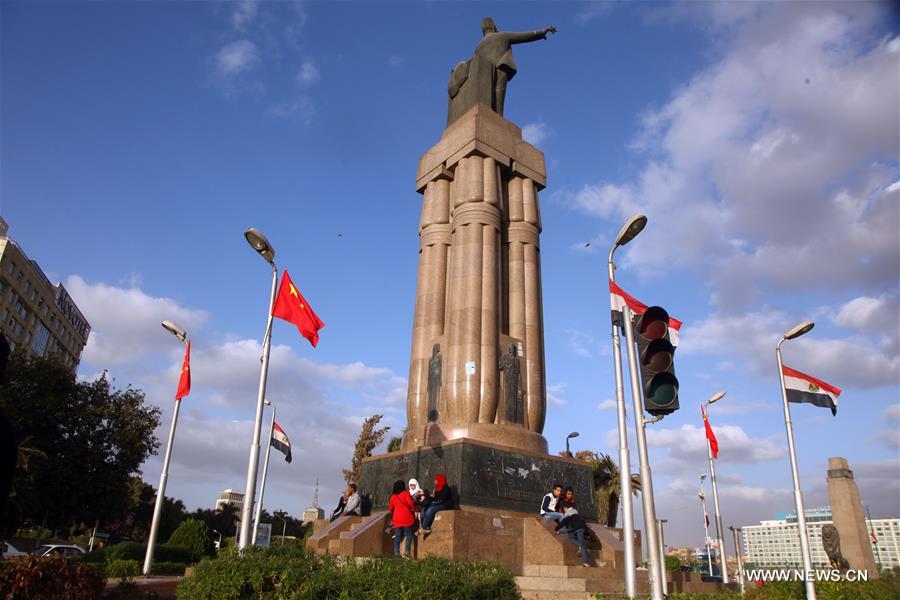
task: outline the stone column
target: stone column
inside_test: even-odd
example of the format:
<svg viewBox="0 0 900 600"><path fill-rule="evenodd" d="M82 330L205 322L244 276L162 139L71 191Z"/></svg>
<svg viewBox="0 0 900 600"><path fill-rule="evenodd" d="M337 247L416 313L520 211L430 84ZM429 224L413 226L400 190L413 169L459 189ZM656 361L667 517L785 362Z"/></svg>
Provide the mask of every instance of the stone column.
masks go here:
<svg viewBox="0 0 900 600"><path fill-rule="evenodd" d="M871 540L866 523L866 516L857 485L850 469L846 458L838 457L829 458L827 475L829 500L831 507L833 523L839 534L841 551L852 569L867 570L871 578L878 578L878 572Z"/></svg>

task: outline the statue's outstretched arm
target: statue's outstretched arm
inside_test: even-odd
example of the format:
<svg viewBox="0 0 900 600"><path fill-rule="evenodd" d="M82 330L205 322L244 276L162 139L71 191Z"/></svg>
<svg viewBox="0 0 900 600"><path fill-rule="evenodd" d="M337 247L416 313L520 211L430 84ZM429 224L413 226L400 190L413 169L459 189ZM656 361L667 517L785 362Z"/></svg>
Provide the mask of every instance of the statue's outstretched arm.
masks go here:
<svg viewBox="0 0 900 600"><path fill-rule="evenodd" d="M545 39L548 33L556 33L556 28L552 26L539 30L527 32L500 32L511 44L526 43L535 41Z"/></svg>

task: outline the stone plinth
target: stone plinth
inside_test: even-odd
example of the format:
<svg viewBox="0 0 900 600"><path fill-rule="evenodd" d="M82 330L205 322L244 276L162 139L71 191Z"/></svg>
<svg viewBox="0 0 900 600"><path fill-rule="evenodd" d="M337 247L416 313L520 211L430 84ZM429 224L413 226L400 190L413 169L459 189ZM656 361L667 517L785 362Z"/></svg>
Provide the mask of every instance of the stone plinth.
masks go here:
<svg viewBox="0 0 900 600"><path fill-rule="evenodd" d="M386 510L394 481L416 478L425 489L432 489L434 476L439 473L445 474L458 506L488 509L498 514L520 513L526 515L538 514L542 498L556 482L574 488L578 510L589 520L596 520L592 470L588 464L579 461L537 453L525 453L518 449L467 439L456 439L437 444L365 459L360 468L359 486L360 492L370 497L373 511Z"/></svg>
<svg viewBox="0 0 900 600"><path fill-rule="evenodd" d="M833 523L839 534L841 551L852 569L867 570L870 577L878 577L878 571L872 547L871 539L866 526L866 517L857 485L846 459L841 457L831 457L828 463L828 491Z"/></svg>

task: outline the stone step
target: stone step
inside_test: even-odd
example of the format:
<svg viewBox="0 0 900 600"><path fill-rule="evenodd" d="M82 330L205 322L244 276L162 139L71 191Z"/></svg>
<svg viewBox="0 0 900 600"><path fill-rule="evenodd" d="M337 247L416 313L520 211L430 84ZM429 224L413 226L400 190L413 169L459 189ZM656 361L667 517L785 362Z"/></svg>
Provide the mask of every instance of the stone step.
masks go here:
<svg viewBox="0 0 900 600"><path fill-rule="evenodd" d="M590 567L562 565L524 565L522 574L523 576L552 577L595 577L601 576L608 577L621 577L613 566L601 561L596 561L595 565Z"/></svg>
<svg viewBox="0 0 900 600"><path fill-rule="evenodd" d="M582 578L520 576L515 578L517 584L522 591L568 592L587 592L586 579Z"/></svg>

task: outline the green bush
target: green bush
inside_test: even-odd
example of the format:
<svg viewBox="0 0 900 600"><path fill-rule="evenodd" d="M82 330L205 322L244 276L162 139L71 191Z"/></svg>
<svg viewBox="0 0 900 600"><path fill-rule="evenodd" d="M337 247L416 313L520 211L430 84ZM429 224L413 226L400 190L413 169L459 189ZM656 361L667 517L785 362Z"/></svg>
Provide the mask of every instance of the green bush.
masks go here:
<svg viewBox="0 0 900 600"><path fill-rule="evenodd" d="M194 560L199 560L205 556L212 556L215 552L213 537L212 533L208 526L204 522L197 519L189 518L181 523L169 539L168 544L186 547L192 552Z"/></svg>
<svg viewBox="0 0 900 600"><path fill-rule="evenodd" d="M157 575L176 575L180 576L185 574L186 564L181 562L155 562L152 566L152 574Z"/></svg>
<svg viewBox="0 0 900 600"><path fill-rule="evenodd" d="M116 560L136 560L142 563L145 559L147 544L132 542L121 542L104 551L101 560L111 561ZM193 551L183 546L168 544L157 544L154 553L154 562L177 562L189 564L194 562L193 557ZM93 559L86 559L93 563Z"/></svg>
<svg viewBox="0 0 900 600"><path fill-rule="evenodd" d="M121 560L133 560L142 561L145 556L147 545L137 542L122 542L112 546L108 549L104 551L106 561Z"/></svg>
<svg viewBox="0 0 900 600"><path fill-rule="evenodd" d="M884 572L879 579L871 579L867 581L829 581L815 582L818 600L895 600L900 597L900 576L895 572ZM804 583L797 581L788 582L769 582L759 585L753 582L747 582L745 600L802 600L806 598Z"/></svg>
<svg viewBox="0 0 900 600"><path fill-rule="evenodd" d="M95 570L81 562L69 561L63 558L49 558L27 557L0 563L0 598L7 600L93 600L100 597L105 585L103 578L97 574Z"/></svg>
<svg viewBox="0 0 900 600"><path fill-rule="evenodd" d="M142 565L140 561L134 560L110 560L105 567L105 575L107 579L118 578L130 578L140 575L142 571Z"/></svg>
<svg viewBox="0 0 900 600"><path fill-rule="evenodd" d="M670 572L679 571L681 566L681 561L678 557L670 555L666 555L664 559L665 563L665 571Z"/></svg>
<svg viewBox="0 0 900 600"><path fill-rule="evenodd" d="M102 578L106 578L105 571L106 573L106 563L102 562L84 561L84 563L91 568Z"/></svg>
<svg viewBox="0 0 900 600"><path fill-rule="evenodd" d="M352 561L339 563L330 557L317 557L301 547L288 545L264 549L252 548L243 557L232 551L224 551L218 559L205 559L196 566L192 576L179 583L177 600L236 600L245 599L274 600L308 600L332 598L363 598L375 600L419 600L427 590L440 590L441 597L450 600L485 598L501 600L516 600L520 598L513 576L507 569L492 564L439 559L409 560L394 558L374 558L358 564Z"/></svg>

